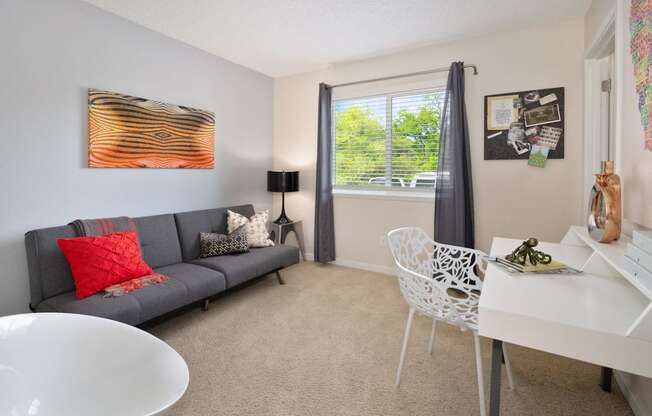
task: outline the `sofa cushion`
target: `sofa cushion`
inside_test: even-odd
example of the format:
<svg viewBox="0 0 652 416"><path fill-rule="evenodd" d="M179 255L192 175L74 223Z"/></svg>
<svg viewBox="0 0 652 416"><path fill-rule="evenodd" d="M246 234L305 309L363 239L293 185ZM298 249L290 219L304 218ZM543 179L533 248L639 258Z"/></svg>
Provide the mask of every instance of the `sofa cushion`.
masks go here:
<svg viewBox="0 0 652 416"><path fill-rule="evenodd" d="M132 296L137 300L139 307L139 323L145 322L149 320L175 310L183 306L187 305L188 291L184 283L168 276L167 281L146 286L123 296Z"/></svg>
<svg viewBox="0 0 652 416"><path fill-rule="evenodd" d="M200 258L219 256L221 255L248 252L249 248L246 231L245 227L241 227L228 234L206 233L200 233Z"/></svg>
<svg viewBox="0 0 652 416"><path fill-rule="evenodd" d="M31 305L35 307L44 299L64 293L74 291L75 287L69 265L65 257L57 245L56 240L63 238L74 238L76 234L73 227L68 225L41 229L30 231L25 235L25 242L30 282Z"/></svg>
<svg viewBox="0 0 652 416"><path fill-rule="evenodd" d="M180 263L155 269L155 272L163 274L184 284L187 291L186 303L191 303L222 292L226 289L226 283L224 275L220 272L215 270L197 265L186 263Z"/></svg>
<svg viewBox="0 0 652 416"><path fill-rule="evenodd" d="M143 261L136 231L124 231L100 236L70 238L57 240L57 244L68 260L75 282L76 294L78 298L82 299L100 291L104 288L136 278L152 274L152 270L148 264Z"/></svg>
<svg viewBox="0 0 652 416"><path fill-rule="evenodd" d="M293 264L299 263L299 250L297 247L290 245L277 245L273 247L250 249L253 258L257 266L257 274L262 275L268 273L277 269L289 266Z"/></svg>
<svg viewBox="0 0 652 416"><path fill-rule="evenodd" d="M274 242L269 237L268 224L269 210L264 210L248 218L242 215L229 210L227 212L227 229L228 233L233 233L236 229L245 227L249 247L267 247L274 246Z"/></svg>
<svg viewBox="0 0 652 416"><path fill-rule="evenodd" d="M77 299L74 292L69 292L46 299L36 307L36 312L60 312L81 314L97 316L122 322L131 325L137 325L141 323L140 318L140 306L137 299L131 294L118 297L104 298L102 294L96 294L81 300Z"/></svg>
<svg viewBox="0 0 652 416"><path fill-rule="evenodd" d="M199 236L201 232L212 233L227 234L227 210L231 210L245 216L249 217L255 214L254 210L252 205L243 205L241 206L229 207L205 210L193 211L174 214L181 248L183 261L187 262L198 258L200 253Z"/></svg>
<svg viewBox="0 0 652 416"><path fill-rule="evenodd" d="M226 287L231 288L259 276L266 274L282 267L285 267L299 262L299 251L296 247L288 245L278 245L278 246L262 248L253 248L246 253L196 259L192 263L220 271L226 276Z"/></svg>
<svg viewBox="0 0 652 416"><path fill-rule="evenodd" d="M76 298L74 292L65 293L45 300L37 306L37 312L60 312L84 314L97 316L115 320L132 325L137 325L191 303L216 294L224 290L225 282L223 275L217 271L190 264L179 263L154 270L169 277L167 281L147 286L122 296L105 298L101 292L81 300Z"/></svg>
<svg viewBox="0 0 652 416"><path fill-rule="evenodd" d="M153 268L165 266L182 262L181 250L175 220L173 214L159 215L135 218L134 220L136 224L142 251L143 259Z"/></svg>
<svg viewBox="0 0 652 416"><path fill-rule="evenodd" d="M226 288L231 288L237 285L252 279L258 276L256 272L256 265L252 260L250 256L250 252L239 254L229 254L220 256L203 258L197 259L192 261L193 264L209 268L220 272L225 275L226 283Z"/></svg>
<svg viewBox="0 0 652 416"><path fill-rule="evenodd" d="M167 281L144 287L133 292L117 297L105 297L102 292L80 300L76 298L73 292L63 294L44 300L37 308L37 312L50 311L91 315L111 319L133 325L137 325L178 308L186 304L187 292L186 286L181 282L170 277Z"/></svg>

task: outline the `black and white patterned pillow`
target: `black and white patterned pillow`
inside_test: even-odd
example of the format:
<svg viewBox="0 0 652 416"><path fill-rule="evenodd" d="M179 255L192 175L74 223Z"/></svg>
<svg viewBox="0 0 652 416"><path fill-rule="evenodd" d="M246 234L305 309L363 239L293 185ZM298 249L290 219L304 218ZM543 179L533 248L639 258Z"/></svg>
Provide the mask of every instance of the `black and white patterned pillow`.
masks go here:
<svg viewBox="0 0 652 416"><path fill-rule="evenodd" d="M245 227L246 229L249 247L267 247L274 246L274 242L269 239L269 233L267 228L267 224L269 215L269 210L262 211L249 218L228 209L227 224L227 231L231 232L240 227Z"/></svg>
<svg viewBox="0 0 652 416"><path fill-rule="evenodd" d="M239 253L247 252L249 249L246 227L243 226L238 228L228 235L213 233L200 233L200 258L218 256L226 254Z"/></svg>

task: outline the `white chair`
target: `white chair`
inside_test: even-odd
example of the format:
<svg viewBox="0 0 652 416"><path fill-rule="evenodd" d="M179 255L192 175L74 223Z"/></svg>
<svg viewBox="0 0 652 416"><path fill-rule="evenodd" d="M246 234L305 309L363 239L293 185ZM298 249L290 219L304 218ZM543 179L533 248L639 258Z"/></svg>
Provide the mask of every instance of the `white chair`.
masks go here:
<svg viewBox="0 0 652 416"><path fill-rule="evenodd" d="M400 384L401 376L412 324L415 312L433 318L431 333L428 345L428 352L432 353L437 320L457 326L463 331L468 330L473 333L474 339L481 416L486 414L483 373L478 325L478 305L483 282L475 272L483 272L486 265L485 254L478 250L436 243L421 229L414 227L398 228L388 233L389 246L396 264L400 289L410 308L396 378L396 387ZM507 352L503 342L503 352L510 389L513 389L513 381Z"/></svg>

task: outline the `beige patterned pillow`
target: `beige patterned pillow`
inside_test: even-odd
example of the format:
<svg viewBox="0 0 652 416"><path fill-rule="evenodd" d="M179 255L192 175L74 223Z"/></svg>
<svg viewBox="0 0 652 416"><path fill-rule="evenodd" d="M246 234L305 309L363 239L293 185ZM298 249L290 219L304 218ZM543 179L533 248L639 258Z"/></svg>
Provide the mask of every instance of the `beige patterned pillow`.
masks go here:
<svg viewBox="0 0 652 416"><path fill-rule="evenodd" d="M249 219L244 216L232 211L228 210L227 226L227 230L229 234L238 228L245 225L249 247L265 247L274 246L273 241L269 239L269 234L267 228L267 224L269 215L269 211L265 210L256 214Z"/></svg>

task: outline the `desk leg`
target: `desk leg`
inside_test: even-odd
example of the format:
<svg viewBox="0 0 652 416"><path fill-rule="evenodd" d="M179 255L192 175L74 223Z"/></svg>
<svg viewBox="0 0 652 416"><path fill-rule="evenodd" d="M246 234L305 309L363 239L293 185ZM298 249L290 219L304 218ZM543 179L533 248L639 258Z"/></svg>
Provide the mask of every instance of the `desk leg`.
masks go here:
<svg viewBox="0 0 652 416"><path fill-rule="evenodd" d="M501 379L502 362L503 358L502 345L502 341L494 339L492 343L491 377L490 382L491 382L490 389L490 416L499 416L500 412L500 401Z"/></svg>
<svg viewBox="0 0 652 416"><path fill-rule="evenodd" d="M613 369L606 367L602 367L601 370L601 380L600 385L603 391L610 393L611 391L612 385Z"/></svg>

